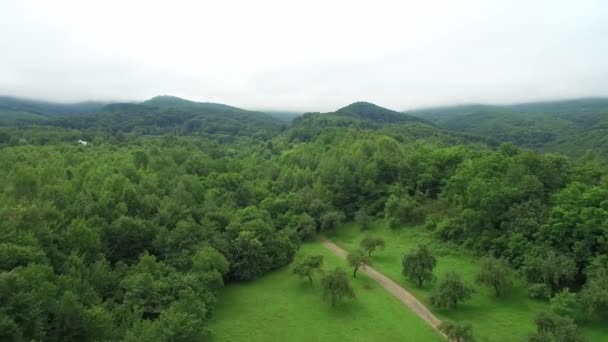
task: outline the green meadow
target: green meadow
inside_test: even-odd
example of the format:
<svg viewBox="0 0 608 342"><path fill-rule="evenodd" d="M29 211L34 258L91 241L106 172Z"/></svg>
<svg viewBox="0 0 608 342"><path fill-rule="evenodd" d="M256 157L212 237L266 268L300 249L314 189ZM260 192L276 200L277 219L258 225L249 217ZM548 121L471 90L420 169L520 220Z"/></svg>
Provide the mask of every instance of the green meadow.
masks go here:
<svg viewBox="0 0 608 342"><path fill-rule="evenodd" d="M345 301L334 307L322 301L318 275L312 287L307 280L303 280L292 274L290 268L286 267L254 281L228 285L221 293L211 326L213 341L383 341L439 341L443 340L430 326L395 299L374 281L361 274L355 279L351 278L356 294L355 299ZM324 267L346 266L345 262L332 254L318 243L306 243L300 249L298 254L319 254L324 256Z"/></svg>
<svg viewBox="0 0 608 342"><path fill-rule="evenodd" d="M398 229L391 229L381 222L376 222L368 232L362 232L359 226L353 223L342 226L326 237L347 250L355 249L366 234L371 234L385 238L387 248L375 252L372 257L373 267L393 279L411 292L428 306L439 317L444 320L466 321L472 324L477 341L522 341L535 329L534 318L541 311L549 309L547 302L530 299L527 295L524 283L519 279L515 279L513 291L503 298L496 298L490 289L474 284L474 279L480 267L479 258L466 252L457 246L440 242L429 232L419 227L405 227ZM441 278L447 271L455 271L461 274L464 280L476 288L476 292L469 301L461 304L454 310L440 310L431 307L428 299L434 284L420 288L402 276L401 258L407 252L419 244L425 244L433 250L437 258L437 266L434 272L437 278ZM608 322L589 322L582 327L590 341L608 341Z"/></svg>

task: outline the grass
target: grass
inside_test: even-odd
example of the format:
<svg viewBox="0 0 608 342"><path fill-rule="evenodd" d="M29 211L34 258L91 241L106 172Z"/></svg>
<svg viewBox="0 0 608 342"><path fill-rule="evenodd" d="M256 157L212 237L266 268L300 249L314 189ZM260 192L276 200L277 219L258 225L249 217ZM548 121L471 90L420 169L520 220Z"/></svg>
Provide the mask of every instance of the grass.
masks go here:
<svg viewBox="0 0 608 342"><path fill-rule="evenodd" d="M477 341L524 341L530 332L535 331L534 319L538 312L549 309L547 303L528 298L523 281L516 279L512 293L503 298L495 298L491 290L480 286L475 286L477 291L470 300L462 304L455 310L441 310L432 308L428 300L433 284L420 289L412 282L404 278L401 273L401 259L404 253L423 243L430 247L436 254L438 262L434 273L439 279L449 271L457 271L468 284L474 285L474 278L479 269L479 259L454 246L437 241L429 232L417 227L407 227L393 230L378 221L369 232L386 239L386 248L375 252L372 258L373 267L391 278L406 288L433 310L436 315L442 319L471 322ZM356 224L351 223L342 226L327 238L348 250L356 249L365 235ZM584 325L584 331L590 341L608 341L608 324L595 323Z"/></svg>
<svg viewBox="0 0 608 342"><path fill-rule="evenodd" d="M322 301L318 275L313 286L291 273L289 268L283 268L255 281L228 285L221 293L216 311L211 325L213 341L379 341L442 341L443 339L422 320L390 295L374 281L361 274L355 279L351 278L357 299L347 300L334 308ZM300 248L299 254L319 254L324 256L324 267L346 266L344 261L335 256L318 243L307 243Z"/></svg>

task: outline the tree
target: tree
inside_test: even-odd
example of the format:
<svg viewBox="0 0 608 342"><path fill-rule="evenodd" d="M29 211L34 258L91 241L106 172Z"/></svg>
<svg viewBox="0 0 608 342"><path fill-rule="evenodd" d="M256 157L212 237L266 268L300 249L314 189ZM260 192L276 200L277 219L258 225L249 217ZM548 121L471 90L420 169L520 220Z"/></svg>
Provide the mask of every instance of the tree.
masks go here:
<svg viewBox="0 0 608 342"><path fill-rule="evenodd" d="M272 260L266 254L263 244L256 238L252 232L248 231L241 231L236 239L232 243L230 247L230 257L231 275L238 280L250 280L256 278L264 273L270 266Z"/></svg>
<svg viewBox="0 0 608 342"><path fill-rule="evenodd" d="M460 275L453 271L446 274L445 278L441 281L430 297L431 304L437 307L451 309L455 308L459 302L465 301L469 299L474 291L471 287L467 286L461 279Z"/></svg>
<svg viewBox="0 0 608 342"><path fill-rule="evenodd" d="M369 257L365 252L365 251L361 249L357 249L357 250L350 252L347 256L347 260L350 266L354 268L353 273L353 277L357 278L356 277L356 274L359 268L363 266L368 265L370 264L370 260Z"/></svg>
<svg viewBox="0 0 608 342"><path fill-rule="evenodd" d="M521 269L528 283L544 283L549 290L554 293L564 287L568 282L573 280L576 274L576 263L570 256L558 254L552 250L544 250L534 255L529 253L525 258Z"/></svg>
<svg viewBox="0 0 608 342"><path fill-rule="evenodd" d="M307 277L312 285L313 281L312 275L317 272L320 272L323 261L323 255L309 255L301 258L295 261L292 268L292 272L297 275L301 278Z"/></svg>
<svg viewBox="0 0 608 342"><path fill-rule="evenodd" d="M593 317L598 312L608 309L608 287L605 285L608 284L608 256L595 258L587 269L587 281L580 293L580 298L582 305L585 309L587 315Z"/></svg>
<svg viewBox="0 0 608 342"><path fill-rule="evenodd" d="M345 298L355 298L355 294L344 269L338 267L324 274L321 280L322 292L322 297L324 301L330 301L331 306L335 306L337 303Z"/></svg>
<svg viewBox="0 0 608 342"><path fill-rule="evenodd" d="M472 331L472 327L470 323L465 323L449 321L443 321L439 327L439 330L447 336L449 341L458 342L475 342Z"/></svg>
<svg viewBox="0 0 608 342"><path fill-rule="evenodd" d="M396 195L390 195L386 201L384 211L385 217L388 221L391 228L397 228L400 224L417 223L422 221L425 215L421 208L418 204L415 199L406 194L401 197L397 197Z"/></svg>
<svg viewBox="0 0 608 342"><path fill-rule="evenodd" d="M205 246L200 248L192 258L192 270L200 275L205 274L206 278L210 280L214 280L209 282L217 289L223 286L223 276L228 273L230 264L226 259L223 254L222 254L211 246Z"/></svg>
<svg viewBox="0 0 608 342"><path fill-rule="evenodd" d="M369 256L371 256L372 252L374 251L378 248L384 249L385 245L385 240L380 237L368 236L367 235L360 243L360 247L366 251L367 251Z"/></svg>
<svg viewBox="0 0 608 342"><path fill-rule="evenodd" d="M324 213L321 217L321 229L325 231L331 230L336 228L344 219L345 218L343 213L339 211L331 211Z"/></svg>
<svg viewBox="0 0 608 342"><path fill-rule="evenodd" d="M433 280L433 270L436 265L436 259L429 249L424 245L419 245L417 249L407 254L403 257L402 264L403 268L402 273L405 277L409 278L415 281L418 287L422 287L424 283Z"/></svg>
<svg viewBox="0 0 608 342"><path fill-rule="evenodd" d="M355 222L360 225L362 230L368 230L370 226L371 220L371 219L366 209L364 207L360 209L355 213Z"/></svg>
<svg viewBox="0 0 608 342"><path fill-rule="evenodd" d="M289 222L288 227L297 232L299 238L304 241L313 238L316 232L316 224L315 220L311 216L306 213L303 213L299 215L294 215L289 218Z"/></svg>
<svg viewBox="0 0 608 342"><path fill-rule="evenodd" d="M528 341L531 342L584 342L586 339L578 327L572 319L563 317L545 312L540 312L535 320L537 331L529 336Z"/></svg>
<svg viewBox="0 0 608 342"><path fill-rule="evenodd" d="M480 270L475 279L476 283L484 285L493 288L495 293L496 297L500 297L506 294L512 287L511 270L507 263L503 260L490 257L482 261Z"/></svg>
<svg viewBox="0 0 608 342"><path fill-rule="evenodd" d="M569 291L569 289L563 289L562 291L556 294L551 298L550 303L550 307L552 312L559 316L564 317L570 318L575 320L580 317L581 309L579 300L576 294Z"/></svg>

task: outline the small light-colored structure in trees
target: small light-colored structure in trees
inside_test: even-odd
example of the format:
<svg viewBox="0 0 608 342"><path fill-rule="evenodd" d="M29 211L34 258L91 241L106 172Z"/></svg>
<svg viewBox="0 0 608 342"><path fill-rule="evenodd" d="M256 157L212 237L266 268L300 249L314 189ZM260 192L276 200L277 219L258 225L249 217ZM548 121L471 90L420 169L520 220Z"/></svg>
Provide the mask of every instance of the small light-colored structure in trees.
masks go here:
<svg viewBox="0 0 608 342"><path fill-rule="evenodd" d="M83 140L78 140L78 144L85 146L89 143L88 142Z"/></svg>

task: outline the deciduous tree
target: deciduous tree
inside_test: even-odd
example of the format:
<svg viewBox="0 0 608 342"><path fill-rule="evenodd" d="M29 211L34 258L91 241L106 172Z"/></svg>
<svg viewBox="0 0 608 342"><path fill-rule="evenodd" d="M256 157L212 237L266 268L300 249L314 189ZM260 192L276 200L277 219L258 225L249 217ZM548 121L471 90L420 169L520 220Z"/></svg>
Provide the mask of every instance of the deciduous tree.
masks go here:
<svg viewBox="0 0 608 342"><path fill-rule="evenodd" d="M350 266L354 268L353 273L353 277L356 277L357 272L360 267L371 264L370 263L370 259L369 257L364 250L360 249L358 249L351 252L347 255L347 260Z"/></svg>
<svg viewBox="0 0 608 342"><path fill-rule="evenodd" d="M488 257L482 261L480 270L475 279L477 283L493 288L496 296L500 297L506 294L512 287L512 281L511 276L512 272L509 266L504 260Z"/></svg>
<svg viewBox="0 0 608 342"><path fill-rule="evenodd" d="M354 298L355 294L344 269L338 267L333 270L326 272L321 279L322 291L322 296L324 300L330 302L331 306L334 306L345 298Z"/></svg>
<svg viewBox="0 0 608 342"><path fill-rule="evenodd" d="M431 281L433 278L433 270L437 263L436 259L430 250L424 245L419 245L417 249L407 254L403 257L402 264L403 268L402 273L405 277L409 278L416 282L417 286L422 287L424 283Z"/></svg>
<svg viewBox="0 0 608 342"><path fill-rule="evenodd" d="M453 271L446 274L446 276L440 282L437 287L433 292L430 298L431 304L440 308L455 309L458 303L468 300L471 296L474 290L463 282L459 274Z"/></svg>
<svg viewBox="0 0 608 342"><path fill-rule="evenodd" d="M297 275L301 278L308 278L312 286L313 281L312 277L314 273L320 272L323 261L323 255L308 255L296 260L292 268L292 272Z"/></svg>

